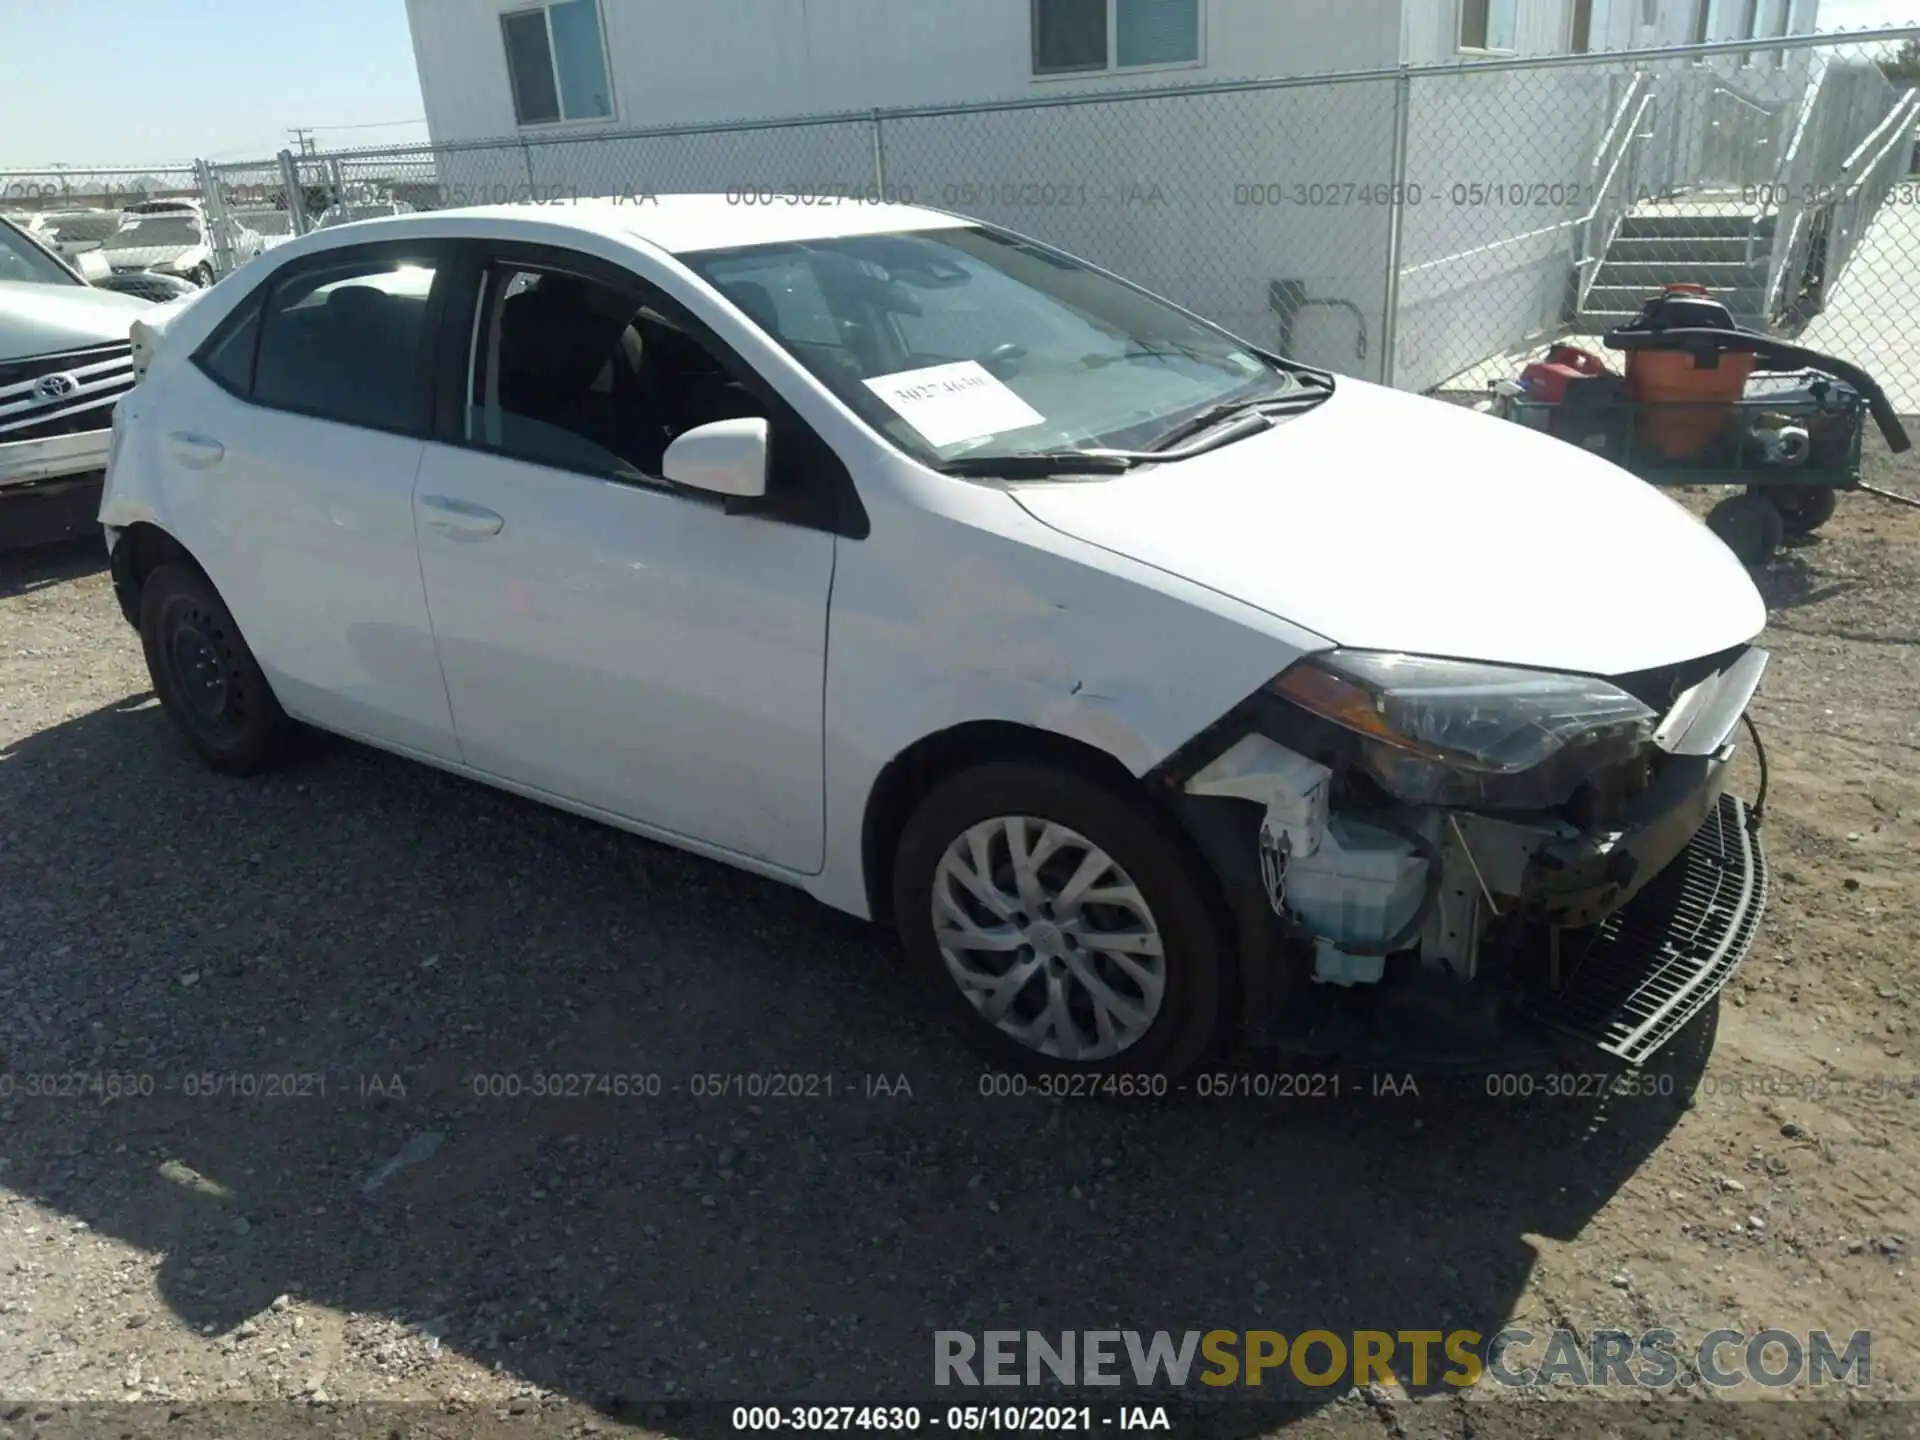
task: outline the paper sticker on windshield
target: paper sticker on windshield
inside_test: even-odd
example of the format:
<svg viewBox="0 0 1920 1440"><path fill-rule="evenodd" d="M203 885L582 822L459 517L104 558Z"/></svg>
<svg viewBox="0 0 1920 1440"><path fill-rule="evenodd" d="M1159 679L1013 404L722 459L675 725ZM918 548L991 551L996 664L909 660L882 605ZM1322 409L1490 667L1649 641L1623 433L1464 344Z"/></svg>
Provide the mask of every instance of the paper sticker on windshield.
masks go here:
<svg viewBox="0 0 1920 1440"><path fill-rule="evenodd" d="M936 448L1044 422L1044 417L976 362L969 361L918 369L863 381L882 400Z"/></svg>

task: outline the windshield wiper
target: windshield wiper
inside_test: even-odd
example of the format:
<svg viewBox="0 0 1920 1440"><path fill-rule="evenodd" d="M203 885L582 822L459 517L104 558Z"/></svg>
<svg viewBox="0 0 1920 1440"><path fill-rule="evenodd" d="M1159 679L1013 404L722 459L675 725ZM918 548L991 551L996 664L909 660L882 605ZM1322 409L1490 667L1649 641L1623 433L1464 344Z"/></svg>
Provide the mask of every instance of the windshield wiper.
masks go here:
<svg viewBox="0 0 1920 1440"><path fill-rule="evenodd" d="M1063 475L1122 473L1147 458L1116 451L1059 451L1008 455L963 456L941 463L934 467L942 473L966 477L995 477L1009 479L1044 478Z"/></svg>
<svg viewBox="0 0 1920 1440"><path fill-rule="evenodd" d="M1308 411L1327 400L1331 391L1317 389L1293 391L1281 395L1225 403L1214 406L1163 434L1144 448L1149 452L1164 453L1205 432L1237 420L1243 424L1219 438L1222 443L1268 428L1275 418Z"/></svg>
<svg viewBox="0 0 1920 1440"><path fill-rule="evenodd" d="M1328 399L1332 390L1316 388L1216 406L1157 439L1153 444L1139 450L1072 450L1010 455L963 455L934 466L939 472L959 476L994 477L1012 480L1080 474L1118 474L1140 465L1162 464L1194 457L1271 428L1279 418L1309 411Z"/></svg>

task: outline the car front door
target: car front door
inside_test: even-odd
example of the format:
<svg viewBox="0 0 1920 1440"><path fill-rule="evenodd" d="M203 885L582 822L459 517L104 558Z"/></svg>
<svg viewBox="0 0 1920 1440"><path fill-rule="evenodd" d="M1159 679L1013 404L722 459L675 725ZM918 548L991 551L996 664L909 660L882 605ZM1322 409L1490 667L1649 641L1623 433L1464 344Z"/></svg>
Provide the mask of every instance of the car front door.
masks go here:
<svg viewBox="0 0 1920 1440"><path fill-rule="evenodd" d="M161 436L171 523L224 597L282 704L298 718L368 740L451 761L459 758L427 614L413 529L413 490L431 420L436 257L432 251L378 246L329 251L285 268L227 318L173 383Z"/></svg>
<svg viewBox="0 0 1920 1440"><path fill-rule="evenodd" d="M442 436L427 445L415 494L419 552L440 662L463 760L478 771L666 833L793 871L817 872L823 858L823 682L835 535L781 508L747 514L663 481L660 458L671 436L704 421L766 412L766 401L732 378L715 358L720 343L640 278L587 255L500 248L474 260L469 305L449 308L447 335L458 337L463 378L456 396L443 388ZM785 412L773 416L775 453L806 444Z"/></svg>

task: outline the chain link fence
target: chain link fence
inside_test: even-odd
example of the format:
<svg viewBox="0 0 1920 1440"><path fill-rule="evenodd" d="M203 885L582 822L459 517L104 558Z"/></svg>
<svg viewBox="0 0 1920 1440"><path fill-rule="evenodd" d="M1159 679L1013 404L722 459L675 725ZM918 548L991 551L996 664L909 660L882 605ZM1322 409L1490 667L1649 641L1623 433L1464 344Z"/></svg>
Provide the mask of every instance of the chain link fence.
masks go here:
<svg viewBox="0 0 1920 1440"><path fill-rule="evenodd" d="M1908 358L1920 319L1920 176L1914 172L1920 96L1891 62L1919 27L1645 51L1523 59L806 118L301 154L197 168L206 207L273 244L316 227L398 211L609 196L642 206L663 193L718 190L745 207L886 199L964 212L1062 246L1137 280L1238 333L1334 371L1413 389L1481 389L1554 339L1590 346L1667 282L1702 283L1746 325L1796 337L1874 370L1898 407L1920 412L1920 363Z"/></svg>

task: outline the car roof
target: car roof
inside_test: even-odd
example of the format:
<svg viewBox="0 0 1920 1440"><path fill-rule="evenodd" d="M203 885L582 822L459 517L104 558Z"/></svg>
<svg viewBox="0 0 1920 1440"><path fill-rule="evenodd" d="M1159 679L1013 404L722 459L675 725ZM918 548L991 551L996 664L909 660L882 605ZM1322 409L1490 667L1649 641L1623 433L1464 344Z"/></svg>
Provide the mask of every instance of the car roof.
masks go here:
<svg viewBox="0 0 1920 1440"><path fill-rule="evenodd" d="M909 205L877 204L834 196L819 197L771 192L771 203L763 203L769 191L751 197L723 194L668 194L618 198L586 198L453 209L372 219L363 224L434 232L449 218L543 221L616 238L637 238L672 254L737 247L964 226L975 222L943 212Z"/></svg>

